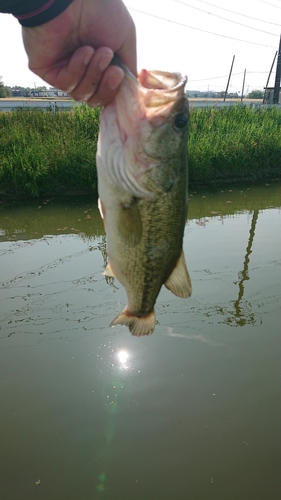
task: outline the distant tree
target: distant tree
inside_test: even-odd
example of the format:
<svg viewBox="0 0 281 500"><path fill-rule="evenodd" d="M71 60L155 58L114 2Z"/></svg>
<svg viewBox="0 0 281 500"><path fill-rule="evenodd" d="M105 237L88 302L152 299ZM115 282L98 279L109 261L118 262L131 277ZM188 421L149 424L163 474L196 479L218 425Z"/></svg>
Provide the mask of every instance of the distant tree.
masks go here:
<svg viewBox="0 0 281 500"><path fill-rule="evenodd" d="M0 76L0 98L3 98L12 96L12 92L10 87L6 87L3 82L3 78L4 77Z"/></svg>
<svg viewBox="0 0 281 500"><path fill-rule="evenodd" d="M28 86L27 88L19 86L15 86L11 88L12 94L15 97L28 97L30 93L30 89Z"/></svg>
<svg viewBox="0 0 281 500"><path fill-rule="evenodd" d="M248 93L247 97L251 99L263 99L263 92L259 90L253 90L249 93Z"/></svg>
<svg viewBox="0 0 281 500"><path fill-rule="evenodd" d="M2 78L1 76L0 79L0 98L5 98L7 94L6 91L6 89L3 83Z"/></svg>
<svg viewBox="0 0 281 500"><path fill-rule="evenodd" d="M12 91L11 87L7 87L7 86L5 87L6 91L6 97L12 97Z"/></svg>

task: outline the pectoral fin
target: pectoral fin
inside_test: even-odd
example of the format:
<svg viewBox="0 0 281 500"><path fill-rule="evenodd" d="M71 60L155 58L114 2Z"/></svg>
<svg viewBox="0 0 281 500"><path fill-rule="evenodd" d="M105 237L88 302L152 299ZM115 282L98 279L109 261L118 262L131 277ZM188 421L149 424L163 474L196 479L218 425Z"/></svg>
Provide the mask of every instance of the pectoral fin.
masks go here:
<svg viewBox="0 0 281 500"><path fill-rule="evenodd" d="M98 199L98 207L102 220L104 217L104 215L102 203L99 197Z"/></svg>
<svg viewBox="0 0 281 500"><path fill-rule="evenodd" d="M172 292L179 297L186 298L190 296L192 292L191 282L188 271L186 266L185 259L183 251L182 250L176 265L168 279L165 283L165 286Z"/></svg>
<svg viewBox="0 0 281 500"><path fill-rule="evenodd" d="M99 197L98 199L98 207L102 220L103 218L104 228L106 232L106 224L105 209Z"/></svg>
<svg viewBox="0 0 281 500"><path fill-rule="evenodd" d="M107 276L108 277L115 278L115 276L109 263L108 263L104 271L103 270L103 275Z"/></svg>
<svg viewBox="0 0 281 500"><path fill-rule="evenodd" d="M121 236L127 244L133 247L139 244L141 240L142 234L142 223L140 214L136 198L132 198L130 203L122 203L119 216L119 220L118 229Z"/></svg>

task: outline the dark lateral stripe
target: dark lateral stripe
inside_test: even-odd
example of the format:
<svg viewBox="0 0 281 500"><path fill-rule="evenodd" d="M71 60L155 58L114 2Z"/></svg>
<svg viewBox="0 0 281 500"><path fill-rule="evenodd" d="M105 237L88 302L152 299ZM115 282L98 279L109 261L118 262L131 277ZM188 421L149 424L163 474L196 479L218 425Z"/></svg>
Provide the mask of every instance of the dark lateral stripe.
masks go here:
<svg viewBox="0 0 281 500"><path fill-rule="evenodd" d="M19 21L22 26L27 27L33 27L38 26L47 22L56 17L67 8L70 3L72 3L72 0L50 0L39 8L30 12L20 15L14 15Z"/></svg>

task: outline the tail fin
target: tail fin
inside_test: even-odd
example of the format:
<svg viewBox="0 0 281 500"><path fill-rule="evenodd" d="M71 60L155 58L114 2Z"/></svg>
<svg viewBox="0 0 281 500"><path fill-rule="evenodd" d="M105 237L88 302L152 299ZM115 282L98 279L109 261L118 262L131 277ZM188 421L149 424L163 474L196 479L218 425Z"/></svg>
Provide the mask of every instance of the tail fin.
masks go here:
<svg viewBox="0 0 281 500"><path fill-rule="evenodd" d="M139 316L131 315L126 307L112 322L110 326L113 326L119 324L127 326L132 334L133 335L138 336L149 335L153 333L155 326L155 314L154 310L150 313L144 316Z"/></svg>

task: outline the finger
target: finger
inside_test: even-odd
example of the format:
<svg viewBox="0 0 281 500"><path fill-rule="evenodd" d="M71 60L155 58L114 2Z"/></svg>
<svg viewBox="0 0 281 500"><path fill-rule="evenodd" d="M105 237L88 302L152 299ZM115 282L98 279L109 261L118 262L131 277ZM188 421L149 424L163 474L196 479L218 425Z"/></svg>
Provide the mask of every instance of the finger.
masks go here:
<svg viewBox="0 0 281 500"><path fill-rule="evenodd" d="M78 85L72 90L71 95L76 101L87 101L94 96L99 86L103 76L104 72L109 65L114 55L112 50L107 47L101 47L96 50L94 55L90 61L86 71L83 76Z"/></svg>
<svg viewBox="0 0 281 500"><path fill-rule="evenodd" d="M124 78L124 74L123 70L119 67L115 66L109 66L104 73L99 85L94 94L87 100L87 104L92 107L95 107L99 105L106 105L110 103L115 97Z"/></svg>
<svg viewBox="0 0 281 500"><path fill-rule="evenodd" d="M137 76L137 61L136 40L136 36L135 27L133 23L129 32L125 43L120 47L116 53L122 61L135 76Z"/></svg>
<svg viewBox="0 0 281 500"><path fill-rule="evenodd" d="M42 74L40 76L46 81L53 86L70 93L77 87L87 71L88 66L96 51L91 46L84 46L77 49L71 57L61 60Z"/></svg>

